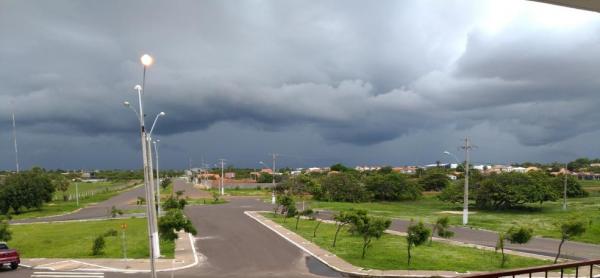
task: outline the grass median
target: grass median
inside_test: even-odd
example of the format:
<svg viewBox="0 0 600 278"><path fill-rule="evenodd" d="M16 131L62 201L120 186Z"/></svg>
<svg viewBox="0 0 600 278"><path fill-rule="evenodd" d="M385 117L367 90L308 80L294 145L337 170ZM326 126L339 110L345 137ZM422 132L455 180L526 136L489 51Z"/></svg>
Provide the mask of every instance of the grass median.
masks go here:
<svg viewBox="0 0 600 278"><path fill-rule="evenodd" d="M331 246L335 231L335 225L326 223L320 225L317 232L317 236L313 238L313 231L316 224L315 220L300 220L298 230L295 230L295 219L291 218L284 223L282 216L274 217L271 212L264 215L288 229L297 233L306 239L335 254L353 265L369 269L388 270L439 270L463 272L470 271L488 271L500 269L501 255L492 251L435 242L430 246L420 246L413 249L413 257L410 267L407 263L406 237L385 234L378 240L374 240L366 255L365 259L361 259L362 237L354 236L345 231L340 232L335 249ZM552 261L509 255L508 260L504 268L518 268L548 264Z"/></svg>
<svg viewBox="0 0 600 278"><path fill-rule="evenodd" d="M588 223L587 232L582 235L570 240L600 244L600 197L588 197L584 198L568 198L568 211L562 211L562 201L545 203L541 206L537 204L532 204L527 208L510 210L490 211L473 209L469 210L474 214L469 216L469 226L504 232L514 225L523 225L533 228L535 235L553 238L560 238L560 231L555 224L570 219L581 219ZM452 225L461 225L462 219L462 205L451 204L440 201L434 196L426 196L419 200L413 201L387 202L359 203L331 202L323 202L313 201L310 207L336 211L353 209L366 209L370 214L407 220L414 219L420 219L428 223L435 223L436 218L443 216L448 216Z"/></svg>
<svg viewBox="0 0 600 278"><path fill-rule="evenodd" d="M13 232L13 239L8 242L10 246L18 250L23 258L123 258L122 224L127 224L126 234L127 258L148 258L149 254L148 248L147 223L145 218L132 218L130 219L119 219L98 221L76 222L48 223L17 225L10 225ZM105 237L106 246L102 255L92 256L92 243L97 236L105 233L112 229L118 231L118 235ZM168 258L172 258L174 253L174 243L161 241L161 254Z"/></svg>

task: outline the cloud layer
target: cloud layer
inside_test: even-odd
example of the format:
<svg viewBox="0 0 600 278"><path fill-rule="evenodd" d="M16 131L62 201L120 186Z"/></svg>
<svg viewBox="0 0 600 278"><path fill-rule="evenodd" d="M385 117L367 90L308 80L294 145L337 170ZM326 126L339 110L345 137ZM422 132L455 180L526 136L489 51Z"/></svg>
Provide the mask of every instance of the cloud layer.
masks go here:
<svg viewBox="0 0 600 278"><path fill-rule="evenodd" d="M216 136L225 132L214 126L227 126L229 135L241 134L243 129L252 130L250 137L240 139L256 150L247 157L263 155L258 147L267 135L276 133L287 139L278 145L279 152L302 153L299 129L314 141L312 148L325 150L342 143L348 151L360 153L389 145L422 160L436 159L432 154L415 154L415 146L400 145L429 133L441 137L432 144L447 145L447 137L452 136L451 145L456 144L458 134L485 137L490 134L500 134L504 141L531 150L532 159L550 159L534 151L598 131L599 103L600 18L596 14L526 1L382 1L375 5L362 1L322 1L310 4L303 1L180 1L176 2L106 1L96 3L72 1L3 1L0 5L0 34L4 40L0 47L0 118L8 119L12 110L17 114L20 132L28 135L29 159L49 167L60 167L67 159L69 168L82 163L94 167L111 167L110 156L105 147L117 153L135 153L135 116L121 106L122 100L136 100L132 86L140 82L142 72L137 58L146 51L156 57L156 64L149 68L144 98L148 122L161 110L168 114L159 124L157 135L189 145L173 147L172 167L181 165L175 157L198 148L188 136ZM58 150L53 139L72 145L75 154L56 160ZM112 143L97 150L86 149L99 138ZM392 152L381 161L411 162L410 158L394 159ZM219 146L209 151L216 155L228 152L230 147ZM135 159L129 159L118 167L136 167ZM0 130L10 130L10 121L1 121ZM9 140L5 140L0 149L10 153ZM239 158L240 164L252 164L253 158ZM361 158L339 157L359 164ZM501 156L491 154L484 159L495 160ZM3 167L11 167L9 160L0 162ZM98 161L89 160L94 155L102 158Z"/></svg>

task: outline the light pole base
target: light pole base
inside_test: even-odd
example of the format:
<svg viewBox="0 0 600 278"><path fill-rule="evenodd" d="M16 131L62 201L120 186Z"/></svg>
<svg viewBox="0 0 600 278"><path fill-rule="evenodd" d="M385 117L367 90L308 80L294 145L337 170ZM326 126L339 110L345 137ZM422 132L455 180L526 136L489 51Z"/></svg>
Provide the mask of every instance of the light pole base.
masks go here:
<svg viewBox="0 0 600 278"><path fill-rule="evenodd" d="M160 252L160 248L158 232L156 232L153 234L154 248L154 254L155 258L159 258L161 256Z"/></svg>
<svg viewBox="0 0 600 278"><path fill-rule="evenodd" d="M276 204L276 198L274 194L272 194L272 204Z"/></svg>
<svg viewBox="0 0 600 278"><path fill-rule="evenodd" d="M463 225L467 225L468 223L468 210L463 210Z"/></svg>

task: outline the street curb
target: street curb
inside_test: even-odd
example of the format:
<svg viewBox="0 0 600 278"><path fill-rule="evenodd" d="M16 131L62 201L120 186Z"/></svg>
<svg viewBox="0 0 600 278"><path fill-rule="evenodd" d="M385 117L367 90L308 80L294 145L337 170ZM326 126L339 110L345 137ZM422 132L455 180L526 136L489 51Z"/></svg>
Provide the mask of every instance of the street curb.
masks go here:
<svg viewBox="0 0 600 278"><path fill-rule="evenodd" d="M72 271L95 272L99 271L115 273L125 273L129 274L138 273L148 273L151 271L148 269L131 269L117 268L109 267L87 262L84 262L72 259L66 259L63 261L55 262L53 263L58 263L66 261L70 261L75 262L82 264L91 266L97 268L81 268L73 269ZM201 261L205 261L206 257L200 253L197 252L195 245L195 238L189 233L185 233L187 234L194 258L194 262L184 266L167 268L163 269L157 269L156 272L164 272L177 271L190 268L198 265ZM33 266L21 264L23 266L30 269L35 270L46 270L55 271L56 269L46 266ZM171 259L171 263L177 259L175 258ZM115 260L121 261L121 259L117 259ZM35 258L31 258L30 260Z"/></svg>
<svg viewBox="0 0 600 278"><path fill-rule="evenodd" d="M269 225L268 225L256 217L254 214L263 213L269 213L266 211L246 211L243 213L277 234L289 242L315 258L332 269L347 277L377 277L400 278L412 278L435 277L442 277L449 278L456 277L460 275L469 274L467 273L456 273L456 275L451 275L437 274L433 275L423 274L409 274L401 275L381 273L379 274L370 274L344 270L327 262L325 259L317 255L300 244L296 242ZM295 233L286 229L291 233L295 234ZM437 271L428 271L434 273ZM337 256L333 253L332 256ZM327 253L331 252L325 251ZM353 267L360 268L355 266ZM347 264L351 265L350 263Z"/></svg>

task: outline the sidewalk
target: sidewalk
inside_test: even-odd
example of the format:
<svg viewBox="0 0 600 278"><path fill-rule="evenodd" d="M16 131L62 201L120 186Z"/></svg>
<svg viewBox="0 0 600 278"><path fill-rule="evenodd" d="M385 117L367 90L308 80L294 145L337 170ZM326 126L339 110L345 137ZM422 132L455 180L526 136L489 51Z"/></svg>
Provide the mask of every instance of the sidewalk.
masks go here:
<svg viewBox="0 0 600 278"><path fill-rule="evenodd" d="M22 259L22 265L25 267L30 267L35 270L68 271L90 271L113 272L131 273L150 272L150 264L149 259L53 259L35 258L33 259ZM175 259L159 259L155 260L156 271L160 272L181 270L195 266L204 261L204 257L195 251L195 238L190 234L183 232L178 232L179 238L175 242Z"/></svg>
<svg viewBox="0 0 600 278"><path fill-rule="evenodd" d="M452 271L430 271L408 270L380 270L364 269L351 264L338 257L334 254L321 248L315 244L305 239L299 235L289 230L269 219L261 215L261 211L246 211L245 214L276 233L285 239L331 268L347 276L354 277L455 277L466 274ZM472 244L468 244L460 242L445 239L433 238L437 241L443 241L447 243L466 246L483 249L488 249L491 247ZM514 251L507 251L507 253L522 256L533 257L543 259L551 259L549 257ZM386 232L394 234L402 234L396 231L388 230ZM549 274L553 276L554 272Z"/></svg>

